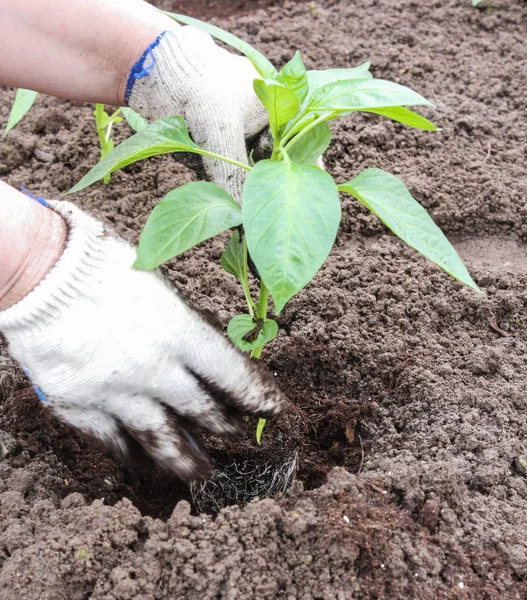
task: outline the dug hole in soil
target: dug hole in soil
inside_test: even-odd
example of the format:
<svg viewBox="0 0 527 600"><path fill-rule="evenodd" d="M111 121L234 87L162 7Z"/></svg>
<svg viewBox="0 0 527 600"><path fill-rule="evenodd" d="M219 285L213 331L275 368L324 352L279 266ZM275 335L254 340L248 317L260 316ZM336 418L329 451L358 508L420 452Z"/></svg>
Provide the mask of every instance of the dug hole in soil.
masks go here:
<svg viewBox="0 0 527 600"><path fill-rule="evenodd" d="M343 196L343 220L335 248L316 278L283 312L279 337L264 351L264 359L290 401L287 414L265 429L261 449L253 443L254 420L234 445L207 440L216 466L235 462L241 471L263 464L272 456L283 462L298 455L298 477L287 495L199 513L187 489L165 475L125 467L46 413L3 347L0 359L0 599L27 600L298 599L400 598L405 599L519 599L527 597L527 365L525 341L527 337L527 135L525 104L527 89L527 6L521 0L496 0L493 7L472 8L469 0L434 3L364 0L315 2L195 2L191 14L210 19L257 46L279 67L299 48L308 68L350 67L371 59L373 76L406 84L438 105L421 111L443 129L438 134L415 131L374 115L358 115L333 125L334 140L327 154L327 168L340 183L373 166L399 175L456 246L485 295L466 289L398 241L352 199ZM0 145L0 174L4 180L47 198L57 198L79 180L99 157L91 107L41 96L26 119ZM132 166L113 176L110 186L96 184L72 200L135 242L153 205L171 189L195 178L193 172L166 156ZM167 275L201 307L217 310L223 324L245 307L235 279L223 273L218 262L228 236L222 236L184 254L166 267ZM0 122L5 124L15 91L3 88L0 98ZM186 3L164 0L162 8L182 11ZM116 135L121 140L131 132L123 124Z"/></svg>

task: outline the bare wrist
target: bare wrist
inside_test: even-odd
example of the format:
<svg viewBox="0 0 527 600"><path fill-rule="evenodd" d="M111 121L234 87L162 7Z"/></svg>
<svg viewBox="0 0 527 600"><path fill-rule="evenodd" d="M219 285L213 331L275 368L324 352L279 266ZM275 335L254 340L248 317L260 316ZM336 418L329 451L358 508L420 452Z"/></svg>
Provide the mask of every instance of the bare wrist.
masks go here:
<svg viewBox="0 0 527 600"><path fill-rule="evenodd" d="M67 225L59 214L28 199L35 204L29 215L26 207L20 202L20 213L26 213L26 220L17 232L14 219L9 231L2 235L5 241L0 246L1 265L0 270L0 311L8 308L21 300L38 285L41 280L49 273L63 252L67 237ZM12 237L12 245L7 241Z"/></svg>

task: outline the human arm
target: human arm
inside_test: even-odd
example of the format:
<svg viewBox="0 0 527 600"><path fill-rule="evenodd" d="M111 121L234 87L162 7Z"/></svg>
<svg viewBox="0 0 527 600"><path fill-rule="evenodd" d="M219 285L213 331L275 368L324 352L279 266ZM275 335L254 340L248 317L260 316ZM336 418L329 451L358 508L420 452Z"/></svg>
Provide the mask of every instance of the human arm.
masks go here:
<svg viewBox="0 0 527 600"><path fill-rule="evenodd" d="M253 81L258 75L248 60L219 48L208 35L192 27L182 27L142 0L93 0L87 3L76 0L50 0L34 3L29 0L1 0L2 18L0 22L0 49L3 59L0 69L0 83L17 86L71 99L130 106L148 120L179 114L185 118L194 141L211 152L228 157L240 163L248 163L246 141L252 139L267 126L267 114L253 91ZM214 159L203 158L207 176L228 191L240 202L245 173L242 169Z"/></svg>
<svg viewBox="0 0 527 600"><path fill-rule="evenodd" d="M174 27L174 22L152 6L141 0L92 0L85 2L74 0L1 0L0 43L2 58L0 65L0 82L5 85L30 89L55 96L72 100L104 103L119 106L125 105L125 91L128 74L147 46L163 31Z"/></svg>

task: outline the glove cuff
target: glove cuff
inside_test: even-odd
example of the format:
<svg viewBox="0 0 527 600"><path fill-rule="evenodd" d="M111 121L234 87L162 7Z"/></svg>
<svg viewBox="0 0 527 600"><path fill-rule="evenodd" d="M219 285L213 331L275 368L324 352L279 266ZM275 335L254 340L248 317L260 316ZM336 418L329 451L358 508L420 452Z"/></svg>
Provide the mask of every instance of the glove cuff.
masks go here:
<svg viewBox="0 0 527 600"><path fill-rule="evenodd" d="M63 217L68 226L68 236L64 251L49 273L40 281L38 285L21 300L0 313L0 330L5 332L39 323L46 323L53 319L63 306L80 296L86 295L93 283L92 275L97 269L103 257L104 252L99 239L107 234L104 224L84 213L69 202L61 201L48 201L49 207Z"/></svg>
<svg viewBox="0 0 527 600"><path fill-rule="evenodd" d="M203 76L205 66L201 55L208 47L208 56L212 57L217 48L209 35L192 27L179 27L173 30L162 32L145 51L137 63L132 67L128 79L126 93L126 101L129 106L147 120L152 120L170 115L182 115L184 106L193 102L192 96L199 87L199 81Z"/></svg>

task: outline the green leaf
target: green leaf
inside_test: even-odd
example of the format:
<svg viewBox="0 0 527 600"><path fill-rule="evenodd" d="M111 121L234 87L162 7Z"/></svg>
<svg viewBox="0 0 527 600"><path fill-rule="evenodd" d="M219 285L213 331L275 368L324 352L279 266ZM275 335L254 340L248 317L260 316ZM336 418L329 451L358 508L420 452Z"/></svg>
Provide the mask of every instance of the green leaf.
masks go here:
<svg viewBox="0 0 527 600"><path fill-rule="evenodd" d="M367 112L377 114L387 117L393 120L418 129L432 131L437 131L437 127L430 121L418 114L410 110L400 106L391 106L375 109L371 109L364 111Z"/></svg>
<svg viewBox="0 0 527 600"><path fill-rule="evenodd" d="M331 132L327 122L322 122L302 136L289 150L289 156L292 161L298 164L314 164L317 159L325 152L331 140Z"/></svg>
<svg viewBox="0 0 527 600"><path fill-rule="evenodd" d="M244 277L244 247L245 241L240 239L240 234L238 230L235 230L226 248L221 257L221 267L227 272L241 279Z"/></svg>
<svg viewBox="0 0 527 600"><path fill-rule="evenodd" d="M416 92L404 86L388 81L377 79L363 79L357 80L339 81L327 84L318 89L309 99L307 106L311 111L338 111L341 115L358 110L365 110L403 105L426 105L433 106L433 104Z"/></svg>
<svg viewBox="0 0 527 600"><path fill-rule="evenodd" d="M336 185L330 175L318 167L310 165L298 165L286 159L281 161L262 160L248 174L244 187L242 210L244 228L249 252L263 280L273 296L276 313L280 312L289 299L300 291L314 276L331 250L340 220L340 207Z"/></svg>
<svg viewBox="0 0 527 600"><path fill-rule="evenodd" d="M272 134L275 139L279 138L280 127L295 117L298 113L300 109L300 102L298 97L294 91L275 81L267 79L266 80L254 79L253 86L256 94L268 112L270 129Z"/></svg>
<svg viewBox="0 0 527 600"><path fill-rule="evenodd" d="M371 64L370 62L365 62L358 66L351 68L330 69L322 70L313 70L307 71L308 80L310 93L312 94L318 89L326 84L333 83L340 81L370 79L372 79L372 75L369 71Z"/></svg>
<svg viewBox="0 0 527 600"><path fill-rule="evenodd" d="M128 107L123 107L121 110L126 120L131 128L136 132L140 132L148 126L148 122L142 117L137 113Z"/></svg>
<svg viewBox="0 0 527 600"><path fill-rule="evenodd" d="M174 152L190 152L207 155L211 154L197 145L191 140L183 118L176 116L157 120L149 124L146 128L130 137L120 144L109 154L97 163L68 193L73 193L81 190L101 179L106 175L133 163L156 155Z"/></svg>
<svg viewBox="0 0 527 600"><path fill-rule="evenodd" d="M350 181L338 186L339 190L352 195L377 216L396 235L410 246L431 260L455 278L474 289L479 291L456 251L422 206L413 198L402 181L395 176L379 169L367 169Z"/></svg>
<svg viewBox="0 0 527 600"><path fill-rule="evenodd" d="M247 57L260 75L264 78L272 79L276 77L277 73L276 69L268 59L261 53L249 44L236 36L215 26L191 17L166 11L161 11L165 14L177 21L186 25L190 25L202 30L219 40L239 51Z"/></svg>
<svg viewBox="0 0 527 600"><path fill-rule="evenodd" d="M372 75L369 72L370 63L366 62L356 67L340 69L314 70L307 71L309 91L307 96L302 105L301 109L303 113L311 98L318 89L328 84L343 81L372 79ZM333 115L333 110L321 111L317 114L313 113L304 114L301 120L292 129L288 134L296 134L322 114L327 113L328 119L339 115Z"/></svg>
<svg viewBox="0 0 527 600"><path fill-rule="evenodd" d="M237 315L228 323L227 333L232 342L242 351L249 351L267 344L275 338L278 332L278 325L273 319L256 319L249 315ZM244 337L250 340L244 339Z"/></svg>
<svg viewBox="0 0 527 600"><path fill-rule="evenodd" d="M266 419L264 418L259 418L256 430L256 440L258 445L260 445L261 439L262 434L266 423Z"/></svg>
<svg viewBox="0 0 527 600"><path fill-rule="evenodd" d="M217 185L209 182L192 182L184 185L169 192L155 208L150 215L140 238L134 267L143 270L153 269L201 242L241 223L241 208L230 195Z"/></svg>
<svg viewBox="0 0 527 600"><path fill-rule="evenodd" d="M322 71L308 71L307 74L309 86L309 92L302 105L301 109L303 116L299 121L292 126L286 127L286 131L288 136L296 134L320 116L325 116L328 120L343 116L332 110L314 112L304 111L310 102L312 97L318 89L328 84L341 81L362 80L372 79L372 75L369 71L370 65L368 61L356 67L346 69L326 69Z"/></svg>
<svg viewBox="0 0 527 600"><path fill-rule="evenodd" d="M307 95L309 88L307 74L306 70L301 58L300 52L297 50L294 56L282 69L278 74L276 80L295 92L300 102L303 102Z"/></svg>
<svg viewBox="0 0 527 600"><path fill-rule="evenodd" d="M7 125L4 132L4 136L14 127L15 127L28 112L31 108L38 94L37 92L21 88L16 91L15 100L10 112Z"/></svg>

